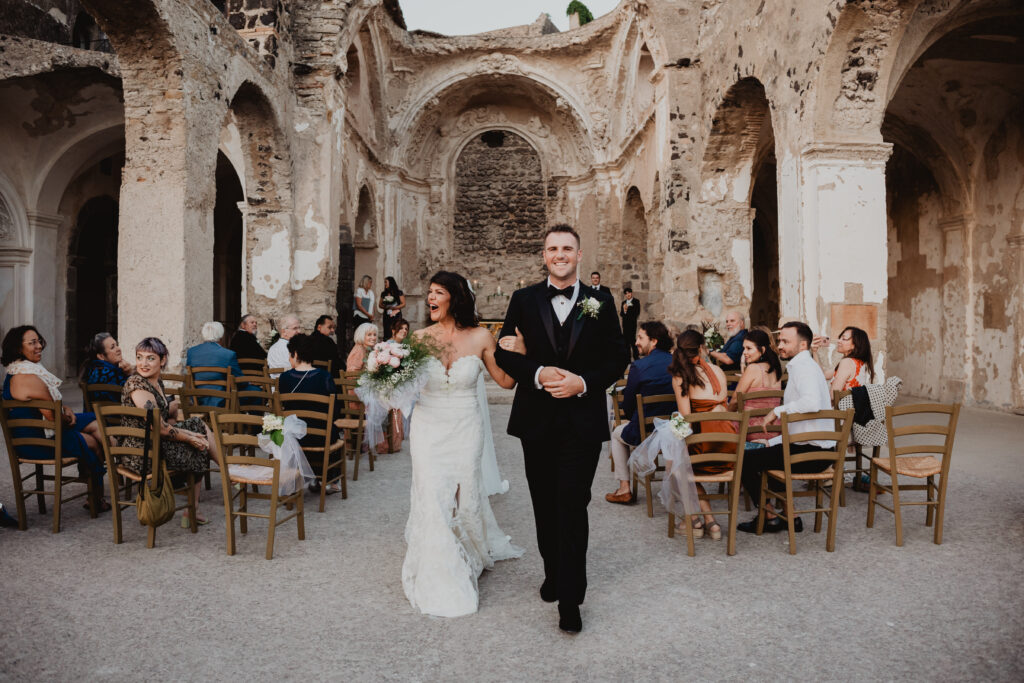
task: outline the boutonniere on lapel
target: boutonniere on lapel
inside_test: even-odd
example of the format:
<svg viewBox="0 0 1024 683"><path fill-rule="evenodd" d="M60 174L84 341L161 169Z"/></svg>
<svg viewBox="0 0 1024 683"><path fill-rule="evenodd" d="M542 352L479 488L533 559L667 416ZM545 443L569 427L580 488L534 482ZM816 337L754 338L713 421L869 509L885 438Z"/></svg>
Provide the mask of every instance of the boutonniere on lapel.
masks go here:
<svg viewBox="0 0 1024 683"><path fill-rule="evenodd" d="M585 316L592 318L597 319L602 303L601 301L594 297L589 297L584 299L577 305L580 310L576 320L580 320Z"/></svg>

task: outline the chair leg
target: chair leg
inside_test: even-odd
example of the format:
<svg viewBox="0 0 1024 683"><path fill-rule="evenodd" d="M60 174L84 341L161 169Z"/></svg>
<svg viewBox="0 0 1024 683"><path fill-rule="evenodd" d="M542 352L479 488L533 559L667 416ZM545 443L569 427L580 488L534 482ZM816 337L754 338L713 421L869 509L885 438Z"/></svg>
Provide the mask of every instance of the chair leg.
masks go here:
<svg viewBox="0 0 1024 683"><path fill-rule="evenodd" d="M763 535L764 526L766 517L766 501L768 497L767 473L763 471L761 482L761 494L758 506L757 536Z"/></svg>
<svg viewBox="0 0 1024 683"><path fill-rule="evenodd" d="M270 494L270 504L268 524L268 531L266 551L266 559L271 560L273 556L273 551L275 535L277 523L278 497L278 488L275 481Z"/></svg>
<svg viewBox="0 0 1024 683"><path fill-rule="evenodd" d="M839 495L839 503L841 507L846 507L846 496L845 475L845 471L843 476L840 480ZM832 490L832 494L833 496L837 493ZM845 464L840 469L845 469ZM816 533L820 530L816 528ZM816 507L821 507L820 505L816 505Z"/></svg>
<svg viewBox="0 0 1024 683"><path fill-rule="evenodd" d="M346 500L348 496L347 485L347 454L343 452L340 460L341 474L341 495L343 500Z"/></svg>
<svg viewBox="0 0 1024 683"><path fill-rule="evenodd" d="M736 537L738 516L739 494L740 485L739 481L735 481L730 488L730 501L728 526L727 555L731 556L736 554Z"/></svg>
<svg viewBox="0 0 1024 683"><path fill-rule="evenodd" d="M935 499L934 494L935 489L934 480L934 476L929 476L926 483L927 487L926 492L926 500L933 503ZM926 526L930 527L933 523L934 509L935 505L926 505Z"/></svg>
<svg viewBox="0 0 1024 683"><path fill-rule="evenodd" d="M226 532L226 549L227 555L232 556L236 553L236 547L234 521L235 515L233 509L233 502L231 494L231 487L230 478L224 486L226 490L224 504L225 510Z"/></svg>
<svg viewBox="0 0 1024 683"><path fill-rule="evenodd" d="M353 467L353 481L357 481L358 479L359 463L361 456L359 449L354 449L354 453L353 458L354 462ZM368 452L370 448L368 445ZM323 511L321 508L321 512Z"/></svg>
<svg viewBox="0 0 1024 683"><path fill-rule="evenodd" d="M935 524L934 535L934 543L938 545L942 544L944 515L944 506L946 498L946 481L948 475L940 475L940 480L937 495L937 501L934 524Z"/></svg>
<svg viewBox="0 0 1024 683"><path fill-rule="evenodd" d="M830 499L830 506L826 544L826 550L833 553L835 546L835 541L837 524L838 508L838 502L834 490ZM833 480L833 489L837 486L843 487L844 483L844 479L843 475L840 471Z"/></svg>
<svg viewBox="0 0 1024 683"><path fill-rule="evenodd" d="M376 457L373 449L368 449L368 455L369 471L374 472L375 460Z"/></svg>
<svg viewBox="0 0 1024 683"><path fill-rule="evenodd" d="M211 490L211 473L208 469L204 475L205 490Z"/></svg>
<svg viewBox="0 0 1024 683"><path fill-rule="evenodd" d="M320 479L321 483L319 495L319 512L323 513L325 510L326 490L327 486L329 467L329 456L326 452L323 457L322 468L321 466L322 472Z"/></svg>
<svg viewBox="0 0 1024 683"><path fill-rule="evenodd" d="M675 534L675 515L671 512L669 512L668 517L668 527L667 534L669 538L674 538Z"/></svg>
<svg viewBox="0 0 1024 683"><path fill-rule="evenodd" d="M97 503L98 497L102 497L102 485L98 496L93 478L91 474L86 477L88 505L91 519L94 519L98 517L98 507Z"/></svg>
<svg viewBox="0 0 1024 683"><path fill-rule="evenodd" d="M892 500L895 519L896 535L896 546L903 546L902 516L899 497L898 478L898 474L894 471L891 475Z"/></svg>
<svg viewBox="0 0 1024 683"><path fill-rule="evenodd" d="M301 491L300 491L296 502L298 510L296 518L298 535L298 540L305 540L304 515L303 495Z"/></svg>
<svg viewBox="0 0 1024 683"><path fill-rule="evenodd" d="M866 523L866 528L872 528L874 522L875 504L877 493L877 484L878 469L873 460L870 466L869 483L869 496Z"/></svg>
<svg viewBox="0 0 1024 683"><path fill-rule="evenodd" d="M119 492L118 474L113 471L109 473L110 486L111 508L113 523L114 543L119 544L123 542L122 533L122 507Z"/></svg>
<svg viewBox="0 0 1024 683"><path fill-rule="evenodd" d="M190 473L187 478L188 493L187 500L187 508L189 515L189 528L191 533L195 534L198 530L197 497L196 484L194 475Z"/></svg>
<svg viewBox="0 0 1024 683"><path fill-rule="evenodd" d="M248 501L248 484L243 484L240 490L239 511L240 513L244 513L248 511L247 505ZM238 514L239 520L240 534L247 534L247 516Z"/></svg>
<svg viewBox="0 0 1024 683"><path fill-rule="evenodd" d="M653 500L651 487L652 475L649 474L644 477L645 502L646 502L647 515L649 518L653 518Z"/></svg>
<svg viewBox="0 0 1024 683"><path fill-rule="evenodd" d="M789 552L792 556L796 554L795 529L795 506L792 487L792 480L787 478L785 482L785 501L787 521L787 526L789 542Z"/></svg>
<svg viewBox="0 0 1024 683"><path fill-rule="evenodd" d="M821 510L823 506L823 489L822 482L818 481L815 481L815 508ZM814 533L820 533L823 513L819 511L815 513L815 518ZM832 491L830 498L835 498L835 491ZM843 505L841 501L839 505Z"/></svg>
<svg viewBox="0 0 1024 683"><path fill-rule="evenodd" d="M45 515L47 510L46 507L45 494L41 493L44 489L44 482L45 484L43 469L42 465L35 465L35 489L40 492L37 496L37 500L38 510L40 515Z"/></svg>
<svg viewBox="0 0 1024 683"><path fill-rule="evenodd" d="M52 533L56 534L60 532L62 505L63 467L59 458L56 462L54 470L54 499L53 510Z"/></svg>
<svg viewBox="0 0 1024 683"><path fill-rule="evenodd" d="M639 480L638 475L634 472L631 478L632 481L631 486L631 493L633 500L637 499L639 491Z"/></svg>

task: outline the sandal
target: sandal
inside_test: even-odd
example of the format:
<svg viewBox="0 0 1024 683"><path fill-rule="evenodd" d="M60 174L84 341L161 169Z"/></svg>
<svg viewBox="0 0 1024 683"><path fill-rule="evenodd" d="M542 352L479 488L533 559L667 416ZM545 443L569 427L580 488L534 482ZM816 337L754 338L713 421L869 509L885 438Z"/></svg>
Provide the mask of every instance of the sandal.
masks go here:
<svg viewBox="0 0 1024 683"><path fill-rule="evenodd" d="M707 526L707 533L709 537L713 540L720 540L722 537L722 531L721 527L717 521L711 521Z"/></svg>
<svg viewBox="0 0 1024 683"><path fill-rule="evenodd" d="M182 514L181 528L186 529L190 528L190 520L189 516ZM197 526L202 526L206 525L210 523L210 521L197 516L196 522Z"/></svg>
<svg viewBox="0 0 1024 683"><path fill-rule="evenodd" d="M692 524L693 535L694 539L699 539L704 537L704 526L702 520L694 520ZM685 534L686 530L684 525L686 521L679 522L676 528L679 533Z"/></svg>
<svg viewBox="0 0 1024 683"><path fill-rule="evenodd" d="M326 495L332 495L343 492L339 483L331 483L326 488Z"/></svg>

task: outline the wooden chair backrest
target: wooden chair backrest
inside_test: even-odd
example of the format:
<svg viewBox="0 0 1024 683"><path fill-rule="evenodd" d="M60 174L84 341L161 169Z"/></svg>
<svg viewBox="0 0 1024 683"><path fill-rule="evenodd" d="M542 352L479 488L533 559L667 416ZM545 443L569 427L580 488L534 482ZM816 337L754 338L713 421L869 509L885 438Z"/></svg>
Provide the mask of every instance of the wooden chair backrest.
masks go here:
<svg viewBox="0 0 1024 683"><path fill-rule="evenodd" d="M187 388L194 389L201 385L205 387L215 387L219 389L229 389L233 378L230 369L218 366L197 366L186 368ZM197 379L195 375L199 373L204 373L217 374L217 378L203 379Z"/></svg>
<svg viewBox="0 0 1024 683"><path fill-rule="evenodd" d="M268 376L268 371L266 359L238 358L238 363L243 375Z"/></svg>
<svg viewBox="0 0 1024 683"><path fill-rule="evenodd" d="M953 404L936 404L924 403L910 405L886 407L886 423L889 445L888 451L895 470L895 459L901 456L930 454L942 456L944 476L948 469L961 405L957 403ZM918 417L929 415L946 416L945 424L924 422L916 424L896 426L893 419L907 415ZM904 437L918 437L910 440Z"/></svg>
<svg viewBox="0 0 1024 683"><path fill-rule="evenodd" d="M187 374L169 373L161 372L161 380L164 385L165 396L169 402L174 399L180 399L180 395L181 389L186 388L187 384Z"/></svg>
<svg viewBox="0 0 1024 683"><path fill-rule="evenodd" d="M237 413L216 413L211 415L211 428L219 445L215 455L222 479L223 495L227 501L231 495L229 488L230 472L229 466L233 464L263 466L273 469L272 486L275 491L278 484L280 469L280 461L270 457L258 448L258 435L262 429L262 417Z"/></svg>
<svg viewBox="0 0 1024 683"><path fill-rule="evenodd" d="M625 421L622 408L622 402L624 398L623 391L628 379L623 378L615 382L612 388L611 396L613 412L614 426L618 426Z"/></svg>
<svg viewBox="0 0 1024 683"><path fill-rule="evenodd" d="M326 370L328 373L333 375L333 361L316 360L312 362L313 367L318 367Z"/></svg>
<svg viewBox="0 0 1024 683"><path fill-rule="evenodd" d="M114 402L101 394L113 394L120 397L123 387L115 384L101 384L103 383L91 384L82 383L83 400L85 411L95 413L97 408L101 406L120 405L120 398Z"/></svg>
<svg viewBox="0 0 1024 683"><path fill-rule="evenodd" d="M55 460L58 454L62 453L62 431L61 427L62 401L57 401L36 399L27 401L7 400L0 401L0 419L12 468L12 474L17 475L17 462L26 459L17 455L16 450L19 446L39 446L52 450L54 455L49 458ZM13 430L21 427L54 430L54 438L36 437L13 437ZM38 418L10 418L10 411L18 408L33 408L40 411ZM52 418L46 418L41 411L52 412Z"/></svg>
<svg viewBox="0 0 1024 683"><path fill-rule="evenodd" d="M330 446L331 424L335 410L335 395L325 396L320 394L300 393L282 393L278 390L276 396L280 408L279 412L282 416L295 415L307 423L307 436L317 437L318 445L311 447L304 446L303 450L322 451ZM317 410L290 407L297 403L312 403L318 406ZM322 437L323 445L318 444Z"/></svg>
<svg viewBox="0 0 1024 683"><path fill-rule="evenodd" d="M765 416L774 409L769 406L751 409L746 407L746 403L751 400L765 398L777 398L781 401L784 397L784 391L780 390L759 389L754 391L746 392L736 392L737 412L748 412L751 419ZM765 428L759 425L748 427L748 438L759 439L758 434L769 434L776 435L781 433L781 427L778 420Z"/></svg>
<svg viewBox="0 0 1024 683"><path fill-rule="evenodd" d="M204 417L208 420L211 413L227 413L236 412L234 404L235 392L226 390L212 389L182 388L180 392L180 402L183 415L185 419L195 416ZM224 401L223 406L204 405L200 403L200 398L218 398Z"/></svg>
<svg viewBox="0 0 1024 683"><path fill-rule="evenodd" d="M276 377L283 373L291 370L292 369L289 365L288 367L272 368L268 368L268 375L276 379Z"/></svg>
<svg viewBox="0 0 1024 683"><path fill-rule="evenodd" d="M96 412L98 427L100 431L102 445L109 469L112 473L120 457L130 455L142 458L148 456L150 460L149 471L150 475L159 469L161 463L160 444L160 432L161 420L158 408L153 408L148 411L143 408L115 405L99 406ZM133 417L145 422L147 411L150 415L152 428L150 432L151 446L147 454L143 445L135 446L123 445L124 437L135 437L141 440L145 438L145 427L132 427L123 425L124 417ZM117 445L109 444L112 438Z"/></svg>
<svg viewBox="0 0 1024 683"><path fill-rule="evenodd" d="M235 383L236 387L233 397L235 409L237 413L257 415L276 411L275 398L275 381L266 376L249 375L238 379ZM244 388L238 385L245 384ZM258 403L253 402L258 399Z"/></svg>
<svg viewBox="0 0 1024 683"><path fill-rule="evenodd" d="M685 417L695 432L686 438L687 447L705 443L721 444L723 446L717 450L700 453L690 453L691 464L695 465L705 463L734 463L738 472L741 468L745 450L748 426L750 415L749 411L739 412L731 412L720 411L714 412L691 413ZM706 423L721 421L737 424L736 432L728 431L711 431Z"/></svg>
<svg viewBox="0 0 1024 683"><path fill-rule="evenodd" d="M839 410L839 403L842 399L851 394L851 390L832 390L832 405L834 409Z"/></svg>
<svg viewBox="0 0 1024 683"><path fill-rule="evenodd" d="M808 413L783 413L780 419L785 466L788 473L790 465L807 461L832 460L838 468L844 465L847 446L852 426L853 410L841 411L831 409ZM803 432L794 435L790 431L790 425L809 420L834 420L835 429L831 430ZM817 450L796 454L791 453L792 444L824 440L836 442L835 450Z"/></svg>
<svg viewBox="0 0 1024 683"><path fill-rule="evenodd" d="M636 398L637 402L637 407L638 423L641 441L647 438L648 435L653 432L654 417L668 419L676 409L675 397L674 394L662 394L647 396L643 396L638 394ZM666 412L654 410L651 406L661 403L672 403L672 408Z"/></svg>

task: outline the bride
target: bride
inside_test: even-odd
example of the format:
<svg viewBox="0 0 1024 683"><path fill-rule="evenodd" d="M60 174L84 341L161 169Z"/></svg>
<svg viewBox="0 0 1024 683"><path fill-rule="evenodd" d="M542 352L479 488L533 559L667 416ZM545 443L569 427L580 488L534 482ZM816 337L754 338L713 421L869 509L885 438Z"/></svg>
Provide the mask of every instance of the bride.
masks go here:
<svg viewBox="0 0 1024 683"><path fill-rule="evenodd" d="M433 324L415 335L432 340L441 351L439 358L428 360L428 379L412 415L410 445L412 465L410 512L405 531L407 550L402 571L403 589L411 604L425 614L453 617L474 613L478 608L477 579L483 570L492 567L495 561L519 557L523 554L498 527L487 496L507 491L509 484L498 475L483 378L484 369L503 388L512 389L516 382L498 367L493 357L496 344L490 332L477 326L474 296L463 276L440 270L430 281L427 303Z"/></svg>

